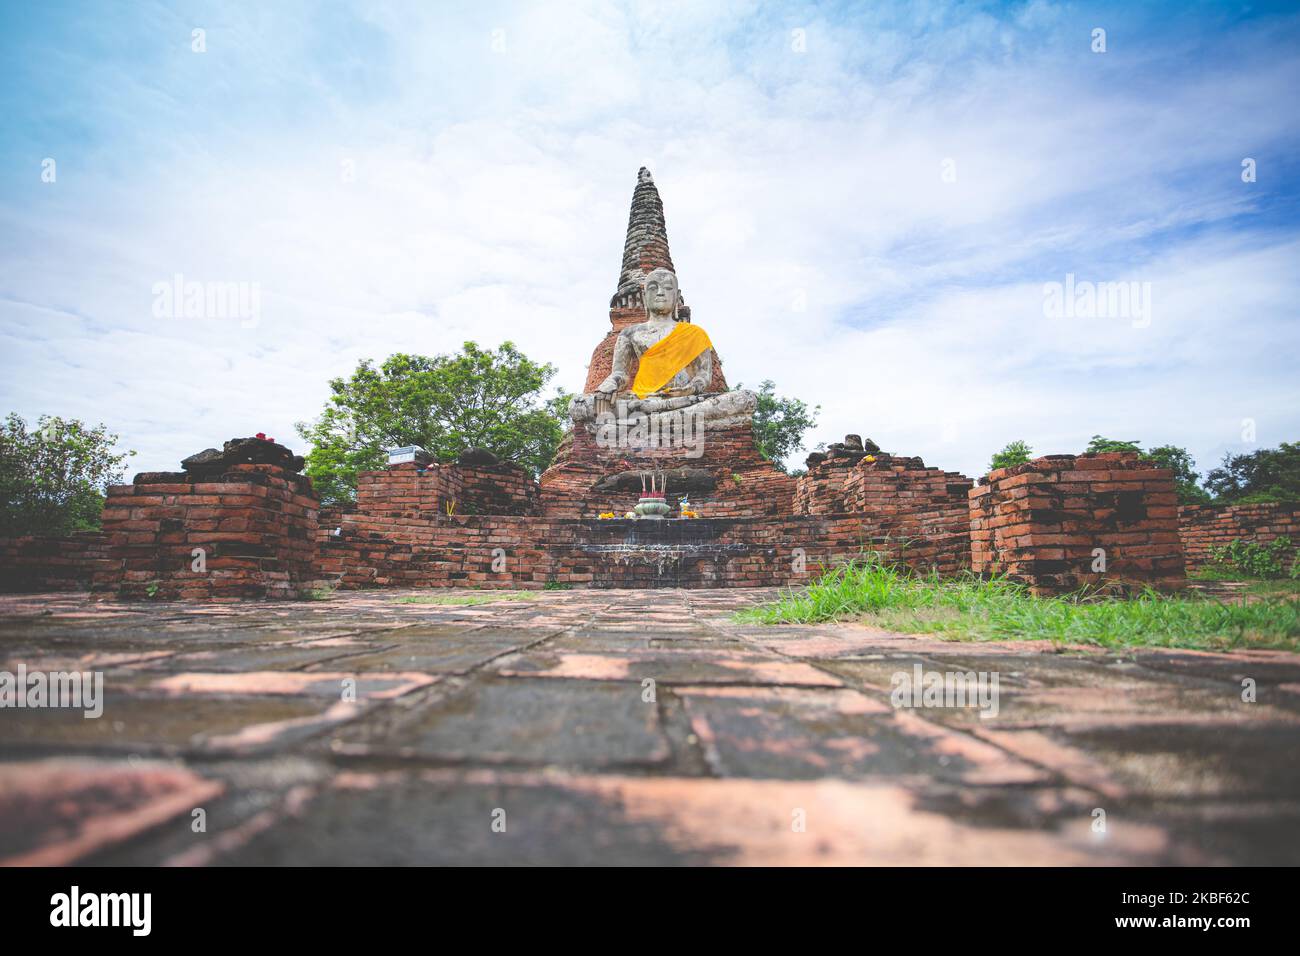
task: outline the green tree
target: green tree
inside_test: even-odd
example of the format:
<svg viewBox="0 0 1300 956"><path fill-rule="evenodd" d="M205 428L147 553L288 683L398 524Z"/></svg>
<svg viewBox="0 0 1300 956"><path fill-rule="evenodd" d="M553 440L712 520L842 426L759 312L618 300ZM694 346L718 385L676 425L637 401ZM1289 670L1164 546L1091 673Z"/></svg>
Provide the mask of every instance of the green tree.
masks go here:
<svg viewBox="0 0 1300 956"><path fill-rule="evenodd" d="M0 427L0 535L59 534L99 529L106 486L123 481L123 462L135 452L114 453L119 436L108 432L103 423L92 429L79 420L42 415L29 433L25 420L11 412Z"/></svg>
<svg viewBox="0 0 1300 956"><path fill-rule="evenodd" d="M1094 435L1084 452L1089 454L1123 452L1135 452L1142 453L1138 441L1126 441L1109 439L1099 435Z"/></svg>
<svg viewBox="0 0 1300 956"><path fill-rule="evenodd" d="M1200 476L1195 469L1195 463L1188 451L1177 446L1166 445L1153 448L1144 453L1142 457L1172 471L1180 504L1199 504L1208 503L1212 500L1210 494L1198 484Z"/></svg>
<svg viewBox="0 0 1300 956"><path fill-rule="evenodd" d="M1086 453L1127 452L1137 452L1143 460L1154 463L1159 467L1171 470L1180 504L1202 504L1211 501L1211 495L1198 484L1199 476L1193 459L1186 449L1171 445L1159 446L1144 452L1138 441L1126 441L1109 439L1095 434L1086 449Z"/></svg>
<svg viewBox="0 0 1300 956"><path fill-rule="evenodd" d="M1010 467L1028 462L1032 455L1032 448L1023 440L1017 440L1009 443L1000 451L994 454L989 465L989 471Z"/></svg>
<svg viewBox="0 0 1300 956"><path fill-rule="evenodd" d="M1283 442L1276 448L1259 450L1250 454L1236 455L1226 454L1221 466L1210 471L1205 480L1206 487L1221 501L1228 503L1247 503L1277 501L1286 502L1300 502L1300 442Z"/></svg>
<svg viewBox="0 0 1300 956"><path fill-rule="evenodd" d="M440 461L450 461L469 448L483 448L536 474L549 465L562 436L568 397L561 392L548 400L541 393L556 372L553 366L530 361L509 341L493 352L466 341L461 352L431 357L399 353L391 356L376 368L371 360L362 360L351 377L330 380L331 397L316 421L296 424L300 435L311 444L306 469L323 501L336 502L354 499L358 472L384 466L387 449L418 444Z"/></svg>
<svg viewBox="0 0 1300 956"><path fill-rule="evenodd" d="M760 453L785 471L784 460L802 447L803 435L815 425L817 416L821 410L820 405L811 409L800 399L779 397L775 393L775 383L771 380L763 380L757 393L757 404L753 419L753 430L756 444Z"/></svg>

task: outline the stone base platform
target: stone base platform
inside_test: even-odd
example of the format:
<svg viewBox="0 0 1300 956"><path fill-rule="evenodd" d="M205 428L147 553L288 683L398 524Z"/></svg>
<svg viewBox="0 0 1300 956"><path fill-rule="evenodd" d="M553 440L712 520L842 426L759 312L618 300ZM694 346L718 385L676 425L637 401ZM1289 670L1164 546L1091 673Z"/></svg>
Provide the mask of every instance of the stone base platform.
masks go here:
<svg viewBox="0 0 1300 956"><path fill-rule="evenodd" d="M825 570L875 551L920 570L951 574L969 567L969 546L964 513L891 517L847 513L776 518L593 520L538 516L344 515L337 533L322 537L318 567L324 579L345 588L414 587L544 588L547 584L595 588L683 588L783 586L807 583Z"/></svg>
<svg viewBox="0 0 1300 956"><path fill-rule="evenodd" d="M621 515L635 503L639 472L669 472L669 504L676 506L683 492L706 517L743 517L789 515L795 513L794 501L797 479L786 474L757 452L751 426L708 432L702 439L698 456L686 455L681 448L601 448L593 435L581 427L570 432L561 443L554 464L540 476L541 511L550 516L591 519L606 511Z"/></svg>

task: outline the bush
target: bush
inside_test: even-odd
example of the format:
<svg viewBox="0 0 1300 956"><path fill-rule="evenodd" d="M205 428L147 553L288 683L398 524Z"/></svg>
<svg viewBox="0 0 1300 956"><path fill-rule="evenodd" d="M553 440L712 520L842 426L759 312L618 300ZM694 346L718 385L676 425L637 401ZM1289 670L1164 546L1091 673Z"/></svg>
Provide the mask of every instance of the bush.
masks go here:
<svg viewBox="0 0 1300 956"><path fill-rule="evenodd" d="M423 447L438 461L452 461L469 448L484 449L537 475L551 463L567 422L570 397L562 392L548 399L542 393L556 371L553 366L531 361L508 341L494 351L466 341L460 353L432 356L395 353L378 367L364 359L350 378L330 380L331 397L317 421L297 424L298 433L313 446L306 457L306 470L323 502L333 504L355 500L358 472L385 467L386 449L412 445Z"/></svg>
<svg viewBox="0 0 1300 956"><path fill-rule="evenodd" d="M989 471L1011 467L1028 462L1032 455L1032 448L1023 440L1017 440L1009 443L1000 451L994 454L989 465Z"/></svg>
<svg viewBox="0 0 1300 956"><path fill-rule="evenodd" d="M18 414L10 414L0 426L0 535L56 535L99 529L105 486L122 482L124 460L135 452L115 454L113 450L119 436L108 433L104 425L91 428L78 420L41 416L31 432Z"/></svg>
<svg viewBox="0 0 1300 956"><path fill-rule="evenodd" d="M794 398L778 397L775 393L775 383L770 380L763 380L757 393L757 403L753 419L753 432L758 450L763 457L774 462L780 469L785 470L784 460L803 447L803 435L815 425L820 406L810 409L805 402ZM744 386L737 385L736 390Z"/></svg>
<svg viewBox="0 0 1300 956"><path fill-rule="evenodd" d="M1238 539L1224 546L1210 548L1210 562L1223 570L1233 572L1245 577L1269 580L1287 577L1294 579L1300 578L1300 559L1289 537L1279 537L1265 545L1251 540Z"/></svg>

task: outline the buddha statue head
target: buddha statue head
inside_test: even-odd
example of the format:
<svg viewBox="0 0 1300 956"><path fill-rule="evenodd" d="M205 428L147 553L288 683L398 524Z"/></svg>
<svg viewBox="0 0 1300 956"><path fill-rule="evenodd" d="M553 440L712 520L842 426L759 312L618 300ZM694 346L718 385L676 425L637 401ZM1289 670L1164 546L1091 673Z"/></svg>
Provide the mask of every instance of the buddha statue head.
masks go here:
<svg viewBox="0 0 1300 956"><path fill-rule="evenodd" d="M680 298L676 276L672 271L661 267L653 270L645 276L642 282L643 300L648 320L671 317L672 321L678 321Z"/></svg>

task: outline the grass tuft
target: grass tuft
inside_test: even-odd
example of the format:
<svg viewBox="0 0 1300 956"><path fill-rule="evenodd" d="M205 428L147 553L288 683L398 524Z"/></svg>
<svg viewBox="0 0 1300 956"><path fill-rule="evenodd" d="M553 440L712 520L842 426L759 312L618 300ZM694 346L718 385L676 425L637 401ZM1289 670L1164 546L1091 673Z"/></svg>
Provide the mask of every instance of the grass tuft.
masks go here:
<svg viewBox="0 0 1300 956"><path fill-rule="evenodd" d="M1265 593L1229 603L1210 596L1169 596L1150 591L1128 598L1083 593L1057 597L1034 597L1025 587L1003 579L986 580L970 575L946 580L887 565L875 553L854 563L833 569L800 591L792 590L774 602L738 612L737 620L764 624L807 623L852 619L899 631L934 634L949 640L1047 640L1064 644L1088 644L1106 647L1175 647L1205 649L1259 648L1300 650L1300 602L1294 594Z"/></svg>

